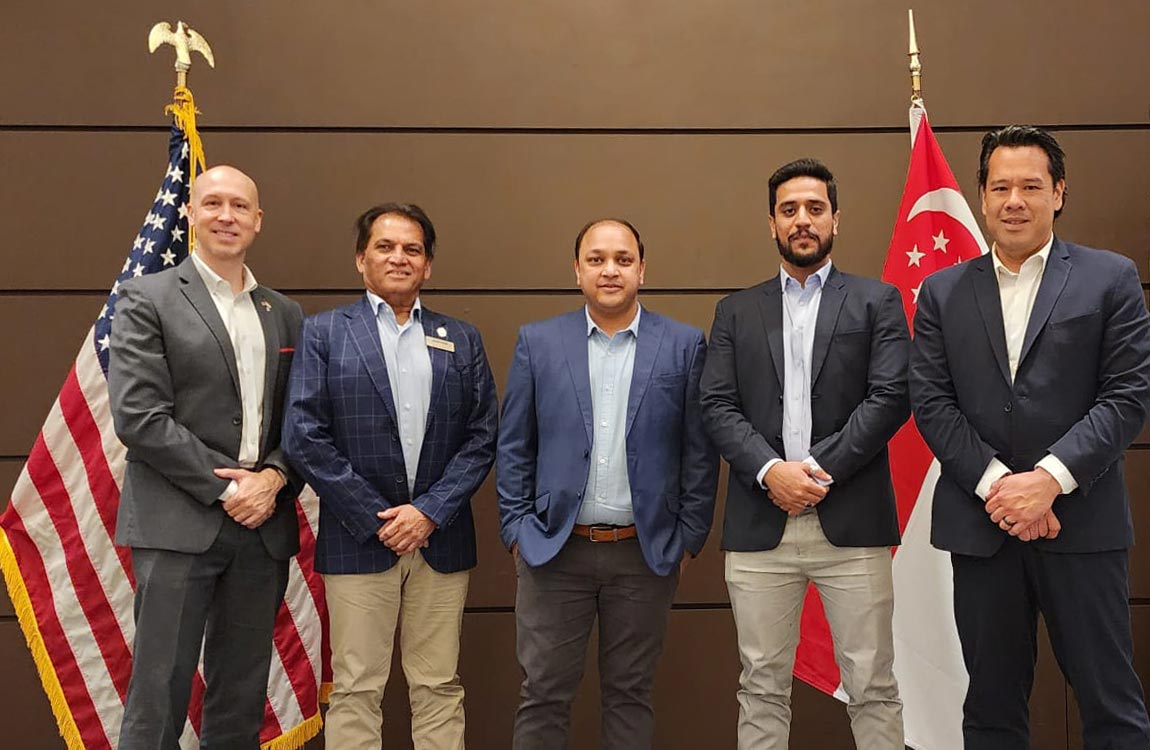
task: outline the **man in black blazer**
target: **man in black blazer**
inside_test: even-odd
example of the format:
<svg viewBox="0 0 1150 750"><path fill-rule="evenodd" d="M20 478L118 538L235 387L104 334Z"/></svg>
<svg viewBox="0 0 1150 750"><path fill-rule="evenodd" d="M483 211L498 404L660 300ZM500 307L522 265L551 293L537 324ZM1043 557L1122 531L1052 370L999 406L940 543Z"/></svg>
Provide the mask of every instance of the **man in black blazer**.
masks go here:
<svg viewBox="0 0 1150 750"><path fill-rule="evenodd" d="M906 375L909 341L898 290L884 283L839 272L829 260L839 221L836 181L824 164L803 158L779 168L769 180L770 228L782 256L781 275L723 299L717 307L700 391L707 430L731 468L723 532L726 578L737 628L742 665L738 737L741 750L787 748L789 734L791 681L802 605L809 581L819 588L832 632L857 746L865 750L903 749L901 703L893 670L891 547L900 541L886 445L909 414Z"/></svg>
<svg viewBox="0 0 1150 750"><path fill-rule="evenodd" d="M1121 256L1064 242L1053 235L1053 226L1066 197L1064 152L1051 134L1033 127L1009 126L984 136L978 175L982 209L995 248L989 254L930 276L919 291L910 379L917 426L943 467L934 496L932 543L952 556L956 620L970 681L964 705L963 731L967 748L1028 748L1028 703L1036 652L1036 614L1042 611L1056 656L1080 703L1085 747L1118 750L1150 748L1150 725L1132 660L1127 551L1134 538L1123 472L1123 453L1145 423L1150 402L1150 324L1135 263Z"/></svg>
<svg viewBox="0 0 1150 750"><path fill-rule="evenodd" d="M275 619L287 584L290 558L300 549L295 500L302 485L282 458L280 435L288 373L302 315L299 304L256 282L244 259L263 223L256 184L233 167L219 166L201 173L190 191L189 224L195 229L195 254L173 269L128 281L120 288L111 335L108 387L116 433L128 450L117 521L116 544L130 546L136 585L134 659L118 747L122 750L177 750L186 720L192 684L203 642L205 691L199 747L206 749L257 750L263 717Z"/></svg>

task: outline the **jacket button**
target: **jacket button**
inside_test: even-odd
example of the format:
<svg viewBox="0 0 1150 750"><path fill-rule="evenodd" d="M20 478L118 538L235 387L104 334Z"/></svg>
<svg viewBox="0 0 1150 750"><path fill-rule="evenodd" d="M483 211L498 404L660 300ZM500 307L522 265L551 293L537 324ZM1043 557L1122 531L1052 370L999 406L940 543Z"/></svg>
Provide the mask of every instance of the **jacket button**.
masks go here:
<svg viewBox="0 0 1150 750"><path fill-rule="evenodd" d="M1012 404L1008 402L1004 407L1004 412L1009 413L1012 411Z"/></svg>
<svg viewBox="0 0 1150 750"><path fill-rule="evenodd" d="M401 476L397 476L396 478L395 476L395 483L398 484L404 483L406 482L406 478Z"/></svg>
<svg viewBox="0 0 1150 750"><path fill-rule="evenodd" d="M233 426L241 426L242 424L242 418L240 417L233 417L232 422Z"/></svg>

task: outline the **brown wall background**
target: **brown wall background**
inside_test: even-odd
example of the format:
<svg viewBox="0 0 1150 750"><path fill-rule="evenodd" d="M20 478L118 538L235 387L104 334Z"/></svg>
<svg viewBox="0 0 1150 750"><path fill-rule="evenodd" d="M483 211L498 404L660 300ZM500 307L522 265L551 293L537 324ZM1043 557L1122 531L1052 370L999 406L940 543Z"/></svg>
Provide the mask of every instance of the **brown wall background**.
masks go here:
<svg viewBox="0 0 1150 750"><path fill-rule="evenodd" d="M835 260L845 270L877 276L881 271L908 163L905 2L813 0L797 6L772 0L642 3L635 0L339 2L91 4L69 0L6 6L0 29L0 318L9 324L0 329L0 508L146 210L164 165L172 61L170 49L149 57L145 37L152 23L184 17L212 43L219 68L211 71L197 58L191 77L209 163L235 162L259 181L267 221L250 260L261 281L295 295L311 313L345 302L359 292L349 223L366 206L389 198L419 202L435 220L442 240L426 302L479 325L501 384L519 324L578 306L568 249L576 229L594 215L625 214L642 230L649 250L645 305L706 329L721 295L774 274L777 262L766 223L766 178L777 165L804 154L824 158L839 178L843 219ZM1059 235L1130 255L1150 281L1150 104L1144 75L1150 68L1150 5L1143 0L1113 0L1098 8L1073 0L924 0L915 6L932 124L967 196L973 196L979 134L998 123L1031 122L1054 127L1069 155L1070 197ZM659 748L733 747L738 661L715 535L681 585L657 687ZM476 499L481 563L474 575L465 623L462 672L468 691L468 742L474 748L506 747L520 678L514 655L514 570L498 543L494 492L489 481ZM30 750L63 747L7 599L0 595L0 744ZM1046 647L1041 655L1033 704L1036 749L1078 747L1074 703ZM839 703L796 683L793 747L851 747L847 716ZM1133 551L1131 604L1140 674L1150 684L1150 553L1144 544ZM1128 476L1139 530L1150 531L1150 446L1144 438L1128 452ZM597 743L597 675L591 662L574 712L574 748ZM401 671L386 696L386 747L410 747Z"/></svg>

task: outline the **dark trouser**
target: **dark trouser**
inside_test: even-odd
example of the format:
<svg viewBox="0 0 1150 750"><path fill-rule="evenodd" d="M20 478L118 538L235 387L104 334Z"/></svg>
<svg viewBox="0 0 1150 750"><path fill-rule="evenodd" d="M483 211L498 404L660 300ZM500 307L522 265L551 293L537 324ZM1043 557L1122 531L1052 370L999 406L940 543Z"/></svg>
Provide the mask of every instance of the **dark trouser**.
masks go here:
<svg viewBox="0 0 1150 750"><path fill-rule="evenodd" d="M287 583L289 562L270 559L258 533L227 519L213 545L201 555L161 550L133 548L133 568L137 586L135 602L136 631L132 674L121 728L119 750L177 750L186 719L193 678L203 642L205 693L199 746L205 750L257 750L264 711L274 623Z"/></svg>
<svg viewBox="0 0 1150 750"><path fill-rule="evenodd" d="M568 746L571 705L582 677L587 644L595 618L599 617L599 663L602 716L600 747L604 750L643 750L652 746L654 724L651 690L663 644L668 614L678 581L677 571L666 577L656 576L645 563L637 539L598 543L574 535L554 559L535 569L518 560L516 611L518 660L525 674L514 729L514 750L562 750Z"/></svg>
<svg viewBox="0 0 1150 750"><path fill-rule="evenodd" d="M956 623L970 682L964 706L963 730L966 750L1026 750L1030 747L1028 705L1036 657L1037 612L1043 613L1056 658L1077 699L1082 717L1085 750L1147 750L1150 746L1150 724L1132 659L1132 640L1128 595L1128 556L1125 550L1083 554L1050 553L1012 538L993 557L981 558L953 554Z"/></svg>

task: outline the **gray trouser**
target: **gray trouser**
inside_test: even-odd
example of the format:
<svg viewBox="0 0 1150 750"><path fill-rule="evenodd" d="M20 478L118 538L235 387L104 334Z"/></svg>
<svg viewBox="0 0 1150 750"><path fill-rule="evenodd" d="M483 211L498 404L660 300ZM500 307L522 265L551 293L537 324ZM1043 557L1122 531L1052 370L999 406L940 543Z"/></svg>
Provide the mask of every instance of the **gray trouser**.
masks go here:
<svg viewBox="0 0 1150 750"><path fill-rule="evenodd" d="M272 631L288 579L288 561L271 559L258 533L227 519L212 547L200 554L133 548L133 569L137 586L135 602L136 633L133 651L133 667L120 735L119 750L178 750L187 715L193 680L203 642L205 692L199 745L205 750L258 750L272 649Z"/></svg>
<svg viewBox="0 0 1150 750"><path fill-rule="evenodd" d="M525 675L514 727L514 750L562 750L568 746L571 705L582 677L587 643L597 615L599 620L599 663L602 717L600 748L604 750L643 750L652 746L654 722L651 694L655 672L662 650L669 610L678 582L677 572L665 577L655 575L645 563L637 539L598 544L574 535L554 559L535 569L519 559L516 610L518 659Z"/></svg>

